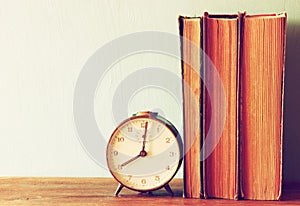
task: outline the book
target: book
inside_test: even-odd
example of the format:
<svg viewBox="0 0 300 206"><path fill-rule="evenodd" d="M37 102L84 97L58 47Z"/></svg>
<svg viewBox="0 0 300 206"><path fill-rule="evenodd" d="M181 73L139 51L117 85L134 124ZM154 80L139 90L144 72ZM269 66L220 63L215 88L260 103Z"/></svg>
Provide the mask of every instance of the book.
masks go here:
<svg viewBox="0 0 300 206"><path fill-rule="evenodd" d="M286 13L276 14L247 15L243 12L238 15L213 15L206 12L203 18L199 17L192 18L186 17L179 17L181 39L182 69L184 132L184 196L195 198L216 198L235 199L239 198L257 200L280 200L282 189L282 159L284 80L286 25ZM203 74L203 83L200 78L200 73Z"/></svg>
<svg viewBox="0 0 300 206"><path fill-rule="evenodd" d="M214 146L213 151L205 147L206 157L204 161L204 194L205 198L213 198L238 199L238 142L238 102L239 80L239 26L240 20L238 15L212 15L205 12L203 21L204 31L203 35L204 41L204 52L206 56L204 59L204 81L209 88L204 91L204 122L205 138L211 138L210 142L208 146L210 147Z"/></svg>
<svg viewBox="0 0 300 206"><path fill-rule="evenodd" d="M241 168L241 194L244 199L265 200L276 200L280 199L282 189L282 146L283 122L284 73L285 51L286 25L286 13L281 14L245 15L242 22L241 47L241 78L240 115L241 150L240 154Z"/></svg>
<svg viewBox="0 0 300 206"><path fill-rule="evenodd" d="M202 90L200 78L201 56L200 58L201 38L201 18L197 17L187 17L179 16L179 25L181 40L182 71L182 80L183 102L184 134L184 165L184 197L191 198L200 198L202 189L201 184L200 146L201 118L200 110Z"/></svg>

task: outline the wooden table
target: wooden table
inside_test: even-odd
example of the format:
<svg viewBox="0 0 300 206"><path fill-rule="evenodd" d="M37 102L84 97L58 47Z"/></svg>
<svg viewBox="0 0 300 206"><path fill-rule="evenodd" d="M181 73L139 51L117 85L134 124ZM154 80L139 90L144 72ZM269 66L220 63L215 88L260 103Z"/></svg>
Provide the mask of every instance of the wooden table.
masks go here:
<svg viewBox="0 0 300 206"><path fill-rule="evenodd" d="M170 206L177 205L213 205L217 204L236 205L243 205L247 204L254 205L262 204L269 205L300 205L300 184L289 184L284 186L282 201L257 201L241 200L237 201L231 200L209 199L208 200L196 199L190 199L182 198L182 179L174 179L170 184L175 194L175 197L170 197L164 189L153 192L152 196L145 194L138 194L127 189L126 188L122 190L119 197L114 197L113 194L116 188L117 184L113 179L109 178L40 178L36 177L30 178L6 178L2 177L0 180L0 205L116 205L120 206L135 205L166 205Z"/></svg>

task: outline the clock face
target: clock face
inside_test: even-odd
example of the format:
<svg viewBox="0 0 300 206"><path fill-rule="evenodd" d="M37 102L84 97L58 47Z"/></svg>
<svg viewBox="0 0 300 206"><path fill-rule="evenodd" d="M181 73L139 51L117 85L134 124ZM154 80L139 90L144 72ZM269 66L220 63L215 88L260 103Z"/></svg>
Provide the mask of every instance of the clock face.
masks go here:
<svg viewBox="0 0 300 206"><path fill-rule="evenodd" d="M128 188L139 191L148 191L160 188L170 181L174 176L179 168L181 163L182 152L181 148L182 148L181 140L176 129L169 125L168 125L162 120L149 116L137 116L124 121L113 133L107 145L107 161L110 171L117 181Z"/></svg>

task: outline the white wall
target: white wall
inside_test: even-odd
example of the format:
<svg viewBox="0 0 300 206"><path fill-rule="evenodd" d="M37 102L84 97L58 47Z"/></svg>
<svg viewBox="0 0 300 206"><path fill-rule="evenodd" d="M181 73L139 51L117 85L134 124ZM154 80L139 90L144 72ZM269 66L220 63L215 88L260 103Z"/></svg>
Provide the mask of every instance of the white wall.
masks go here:
<svg viewBox="0 0 300 206"><path fill-rule="evenodd" d="M166 0L162 1L154 0L130 0L126 1L110 0L54 0L50 1L42 0L0 0L0 91L1 95L0 104L0 176L105 176L109 175L107 171L98 165L88 156L78 140L73 120L73 97L76 81L84 64L95 51L108 42L123 35L141 31L151 30L168 32L178 34L178 15L201 15L205 10L214 13L232 13L245 10L250 13L273 12L282 12L285 8L284 1L279 0L231 1L195 1ZM131 72L146 66L161 66L180 77L180 66L177 60L166 56L147 53L129 57L117 64L108 72L99 85L95 98L97 120L98 124L105 119L105 126L101 128L104 135L108 137L115 126L109 112L101 110L101 104L110 104L109 98L118 84ZM162 94L162 90L149 89L136 94L128 106L129 113L145 108L150 109L160 104L165 114L177 127L181 126L181 118L180 107L173 97L167 94L158 101L146 101L149 96Z"/></svg>
<svg viewBox="0 0 300 206"><path fill-rule="evenodd" d="M0 150L0 176L107 176L108 172L93 162L83 149L77 137L73 121L73 94L78 75L88 58L99 48L108 42L122 35L134 32L148 30L166 31L177 34L177 15L190 10L190 5L184 2L132 1L59 1L29 1L1 1L0 8L0 53L1 57L0 66L1 73L0 78L1 103L0 110L0 135L1 139ZM125 75L116 75L107 88L113 88ZM104 135L109 136L115 125L109 124L105 127ZM121 65L116 65L117 69L126 70L130 68L124 59ZM137 61L141 66L150 61L146 58ZM163 60L162 65L169 66L168 60ZM180 75L179 64L176 62L177 70ZM104 91L109 94L113 91Z"/></svg>

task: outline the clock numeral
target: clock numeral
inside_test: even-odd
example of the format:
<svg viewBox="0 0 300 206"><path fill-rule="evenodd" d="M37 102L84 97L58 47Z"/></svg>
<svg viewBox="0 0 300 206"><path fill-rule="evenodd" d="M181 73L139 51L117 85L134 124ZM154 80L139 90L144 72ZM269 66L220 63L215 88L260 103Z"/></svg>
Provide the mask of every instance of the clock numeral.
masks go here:
<svg viewBox="0 0 300 206"><path fill-rule="evenodd" d="M166 143L170 143L170 139L171 140L169 137L165 138L166 142Z"/></svg>
<svg viewBox="0 0 300 206"><path fill-rule="evenodd" d="M160 181L160 176L155 176L155 181Z"/></svg>
<svg viewBox="0 0 300 206"><path fill-rule="evenodd" d="M132 178L132 175L129 175L128 178L127 182L128 180L129 182Z"/></svg>
<svg viewBox="0 0 300 206"><path fill-rule="evenodd" d="M118 165L118 170L122 170L124 168L120 165Z"/></svg>
<svg viewBox="0 0 300 206"><path fill-rule="evenodd" d="M119 155L118 154L118 151L114 151L113 154L115 156Z"/></svg>
<svg viewBox="0 0 300 206"><path fill-rule="evenodd" d="M175 156L175 152L169 152L169 156L172 157L174 157Z"/></svg>
<svg viewBox="0 0 300 206"><path fill-rule="evenodd" d="M166 170L170 170L172 168L168 165L166 168Z"/></svg>
<svg viewBox="0 0 300 206"><path fill-rule="evenodd" d="M141 124L141 128L145 128L146 124L146 122L142 122Z"/></svg>
<svg viewBox="0 0 300 206"><path fill-rule="evenodd" d="M124 140L124 137L117 137L117 141L120 142L124 142L125 138Z"/></svg>
<svg viewBox="0 0 300 206"><path fill-rule="evenodd" d="M157 133L161 132L160 131L160 128L158 126L157 128Z"/></svg>
<svg viewBox="0 0 300 206"><path fill-rule="evenodd" d="M129 127L127 128L128 132L132 132L132 127Z"/></svg>
<svg viewBox="0 0 300 206"><path fill-rule="evenodd" d="M142 184L146 184L146 179L142 179L141 182Z"/></svg>

